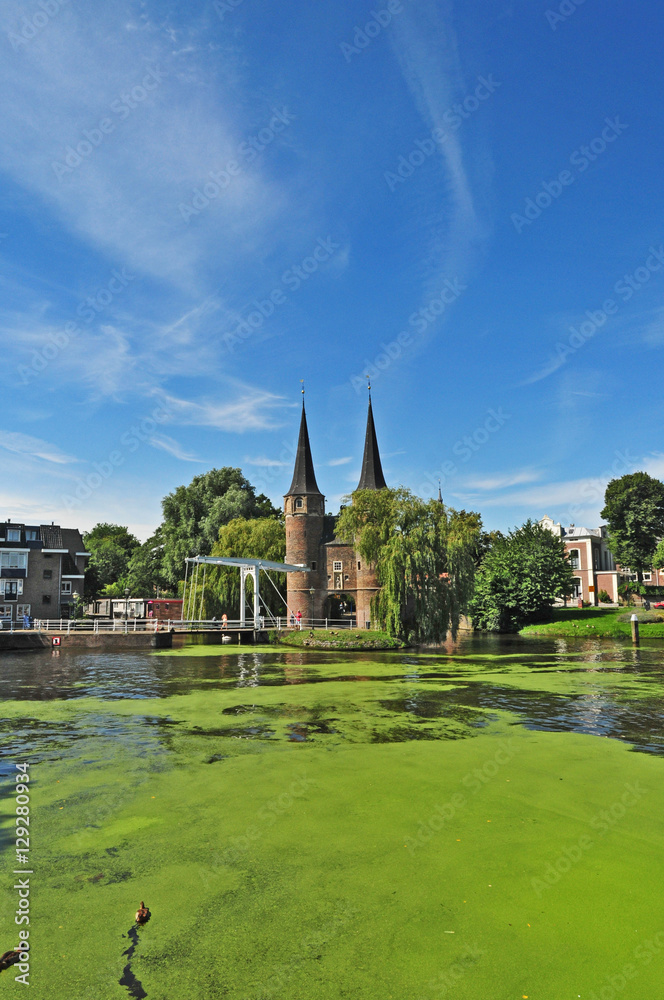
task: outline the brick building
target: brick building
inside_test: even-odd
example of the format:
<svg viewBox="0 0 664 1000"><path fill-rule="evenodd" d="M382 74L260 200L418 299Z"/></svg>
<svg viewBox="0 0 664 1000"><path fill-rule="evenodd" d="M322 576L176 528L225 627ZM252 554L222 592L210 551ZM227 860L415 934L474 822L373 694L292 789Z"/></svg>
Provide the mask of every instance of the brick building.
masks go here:
<svg viewBox="0 0 664 1000"><path fill-rule="evenodd" d="M334 538L335 518L325 513L325 499L317 485L310 446L305 409L303 404L293 480L284 500L286 535L286 562L310 566L310 572L290 572L287 580L288 608L293 614L300 610L304 619L354 619L359 627L364 627L370 620L371 599L379 588L373 567L366 564L352 546ZM357 489L386 489L378 447L371 402L369 398L365 445L361 476Z"/></svg>
<svg viewBox="0 0 664 1000"><path fill-rule="evenodd" d="M604 589L609 595L613 603L619 603L618 587L621 582L636 581L637 575L627 568L617 565L608 546L609 533L605 525L592 529L572 525L565 527L546 516L538 522L543 526L564 540L574 575L574 591L571 599L579 598L594 605L598 603L597 594ZM664 589L664 571L653 569L644 574L644 584Z"/></svg>
<svg viewBox="0 0 664 1000"><path fill-rule="evenodd" d="M5 626L10 621L21 624L24 614L39 619L69 617L71 606L77 595L82 598L86 563L89 553L85 552L81 533L76 529L69 529L54 525L32 525L8 521L0 524L0 619Z"/></svg>

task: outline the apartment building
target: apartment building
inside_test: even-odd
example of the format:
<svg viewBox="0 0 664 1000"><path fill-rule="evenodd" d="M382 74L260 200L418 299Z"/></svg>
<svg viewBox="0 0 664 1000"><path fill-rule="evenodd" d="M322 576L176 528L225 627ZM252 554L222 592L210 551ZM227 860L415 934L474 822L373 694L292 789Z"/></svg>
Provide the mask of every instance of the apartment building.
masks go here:
<svg viewBox="0 0 664 1000"><path fill-rule="evenodd" d="M612 603L618 603L618 587L621 580L621 574L608 547L608 531L605 525L593 529L572 525L565 527L546 516L538 522L557 536L563 538L574 575L574 588L571 600L581 599L594 605L598 603L597 595L603 590L607 592Z"/></svg>
<svg viewBox="0 0 664 1000"><path fill-rule="evenodd" d="M6 628L8 622L21 624L25 615L38 619L69 618L72 604L77 596L83 597L85 567L89 554L84 550L83 537L78 529L63 528L53 523L49 525L31 525L8 520L0 523L0 624Z"/></svg>

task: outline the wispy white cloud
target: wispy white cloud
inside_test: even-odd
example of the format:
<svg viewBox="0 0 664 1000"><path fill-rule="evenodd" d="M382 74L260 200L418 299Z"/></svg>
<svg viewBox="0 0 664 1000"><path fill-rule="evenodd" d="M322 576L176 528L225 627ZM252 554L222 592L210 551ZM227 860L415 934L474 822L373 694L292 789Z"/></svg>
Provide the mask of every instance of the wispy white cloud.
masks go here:
<svg viewBox="0 0 664 1000"><path fill-rule="evenodd" d="M166 435L153 435L149 440L150 445L158 449L165 451L174 457L183 461L194 462L199 463L205 461L190 453L185 451L179 443L174 439Z"/></svg>
<svg viewBox="0 0 664 1000"><path fill-rule="evenodd" d="M286 191L266 174L259 159L245 164L226 189L187 225L178 207L191 201L193 191L237 156L248 126L233 90L235 67L232 56L214 62L206 44L206 23L192 21L186 45L175 51L165 28L143 22L139 31L132 28L134 4L124 0L110 7L84 1L63 7L44 32L16 51L6 40L0 68L0 104L4 139L0 153L0 166L21 188L42 199L77 236L146 274L165 278L179 287L195 287L198 266L213 245L233 259L271 227L287 205ZM0 12L1 34L19 28L26 8L17 0L6 0ZM269 100L263 100L266 120L273 114ZM102 120L110 122L107 133L100 130ZM225 232L222 251L217 234Z"/></svg>
<svg viewBox="0 0 664 1000"><path fill-rule="evenodd" d="M552 375L564 365L566 360L566 355L560 355L552 356L542 367L538 369L531 375L522 381L517 383L517 387L521 387L537 383Z"/></svg>
<svg viewBox="0 0 664 1000"><path fill-rule="evenodd" d="M534 482L542 478L542 473L535 470L524 470L518 472L510 473L499 476L493 476L470 478L466 480L462 481L462 485L470 489L485 491L493 491L502 489L521 484Z"/></svg>
<svg viewBox="0 0 664 1000"><path fill-rule="evenodd" d="M2 431L0 435L0 447L10 452L39 459L60 465L76 462L76 458L67 455L54 445L40 439L17 432L10 432Z"/></svg>
<svg viewBox="0 0 664 1000"><path fill-rule="evenodd" d="M155 393L169 413L169 420L184 425L204 426L237 433L249 431L272 429L277 426L271 413L288 405L283 398L263 390L245 386L239 388L239 395L232 400L220 402L216 399L204 399L197 401L183 399L162 391Z"/></svg>
<svg viewBox="0 0 664 1000"><path fill-rule="evenodd" d="M439 146L439 154L444 173L444 184L435 191L435 211L440 212L441 193L447 203L448 231L442 240L437 241L440 251L441 269L431 279L431 288L443 276L462 275L467 272L479 244L486 236L486 226L479 216L472 183L479 183L483 189L490 179L491 160L486 150L472 163L472 171L467 167L471 155L462 145L464 133L452 131L444 117L454 103L465 96L465 81L458 41L454 28L454 12L451 0L422 0L406 9L393 23L391 34L394 49L404 77L423 121L430 132L440 128L448 137Z"/></svg>
<svg viewBox="0 0 664 1000"><path fill-rule="evenodd" d="M263 456L260 456L255 458L245 457L244 461L246 464L258 467L274 468L281 467L287 467L291 465L291 461L284 461Z"/></svg>
<svg viewBox="0 0 664 1000"><path fill-rule="evenodd" d="M352 456L346 456L348 457L343 457L329 460L327 465L332 467L339 466L346 464L354 460Z"/></svg>

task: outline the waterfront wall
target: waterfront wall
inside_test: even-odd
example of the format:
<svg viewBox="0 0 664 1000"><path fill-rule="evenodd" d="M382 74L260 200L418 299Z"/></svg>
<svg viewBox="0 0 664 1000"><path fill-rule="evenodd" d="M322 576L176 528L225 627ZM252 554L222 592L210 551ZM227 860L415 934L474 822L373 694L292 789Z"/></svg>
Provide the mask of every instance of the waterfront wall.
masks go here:
<svg viewBox="0 0 664 1000"><path fill-rule="evenodd" d="M172 647L173 634L169 632L149 633L120 633L60 632L16 631L17 632L0 631L0 652L43 649L53 648L53 638L60 638L60 643L55 646L60 649L79 648L120 651L135 650L163 649Z"/></svg>

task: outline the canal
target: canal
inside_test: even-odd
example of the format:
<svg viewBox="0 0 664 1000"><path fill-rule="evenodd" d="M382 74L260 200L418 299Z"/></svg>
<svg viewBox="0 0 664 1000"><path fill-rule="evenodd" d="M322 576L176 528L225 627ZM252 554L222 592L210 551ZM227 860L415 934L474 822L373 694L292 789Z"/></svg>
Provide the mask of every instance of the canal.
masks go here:
<svg viewBox="0 0 664 1000"><path fill-rule="evenodd" d="M664 647L597 641L467 637L439 652L352 654L199 646L176 651L119 653L64 651L4 654L0 660L3 799L3 952L16 945L14 778L17 764L30 764L30 980L33 998L228 998L232 1000L437 1000L568 1000L634 1000L661 995L664 925L661 885L664 874ZM153 913L149 924L134 931L133 914L142 899Z"/></svg>

